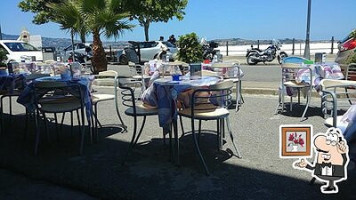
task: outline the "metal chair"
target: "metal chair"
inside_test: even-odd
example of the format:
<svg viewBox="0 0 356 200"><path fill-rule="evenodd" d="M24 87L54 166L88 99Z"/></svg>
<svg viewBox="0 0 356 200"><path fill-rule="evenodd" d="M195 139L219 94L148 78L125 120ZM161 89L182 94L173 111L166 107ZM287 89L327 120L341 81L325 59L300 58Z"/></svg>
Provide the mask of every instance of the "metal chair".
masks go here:
<svg viewBox="0 0 356 200"><path fill-rule="evenodd" d="M285 94L288 90L293 89L297 90L298 98L298 104L300 104L300 92L302 88L306 89L306 99L307 97L305 108L300 121L306 120L305 119L305 115L309 105L311 97L313 76L312 75L312 69L307 66L304 66L300 64L292 63L283 63L281 66L281 85L279 97L279 101L276 109L275 114L278 114L278 111L283 111L285 107L285 101L284 103ZM302 73L306 76L307 82L303 81L301 82L297 80L298 73ZM292 111L293 103L293 94L289 94L290 96L290 111ZM289 92L293 93L293 91Z"/></svg>
<svg viewBox="0 0 356 200"><path fill-rule="evenodd" d="M34 84L34 101L36 109L35 123L36 129L35 149L33 150L36 156L38 152L38 147L40 140L40 132L39 123L40 115L42 115L46 124L47 122L46 114L54 114L57 125L56 113L61 113L70 112L79 110L81 115L81 122L78 114L78 117L77 115L81 133L81 139L79 153L82 154L83 150L85 130L84 102L82 95L82 90L79 84L77 85L69 85L65 82L55 81L36 81Z"/></svg>
<svg viewBox="0 0 356 200"><path fill-rule="evenodd" d="M134 121L134 128L131 140L128 149L126 156L124 159L123 164L124 164L129 154L137 143L142 132L146 121L146 116L151 116L158 115L158 111L155 107L151 107L147 105L143 104L135 94L135 90L140 90L142 82L132 78L118 78L118 85L121 90L121 94L122 104L128 108L124 111L127 116L133 117ZM142 123L138 133L137 134L138 117L143 117ZM170 138L171 140L171 133Z"/></svg>
<svg viewBox="0 0 356 200"><path fill-rule="evenodd" d="M113 100L115 105L116 112L119 119L122 127L123 127L124 131L127 131L127 127L124 123L120 114L119 110L118 101L117 96L118 98L118 86L117 82L118 74L117 72L112 70L108 70L108 71L99 72L99 74L95 76L95 79L92 84L93 89L98 86L103 85L110 83L110 86L113 82L114 86L114 94L109 94L99 93L93 92L91 98L94 109L93 116L94 114L95 124L94 122L96 133L96 138L98 138L98 124L101 128L102 126L98 118L98 111L97 106L98 108L98 103L102 102L107 101Z"/></svg>
<svg viewBox="0 0 356 200"><path fill-rule="evenodd" d="M195 129L194 120L206 120L204 121L216 120L217 124L217 137L218 149L221 150L223 143L223 139L225 127L225 120L227 125L227 129L238 157L241 158L241 156L235 144L233 135L230 127L229 118L229 112L228 108L231 103L231 96L233 84L234 84L232 80L225 80L209 87L210 88L195 89L191 97L190 102L190 108L186 108L177 112L181 116L186 117L191 119L191 123L192 135L196 151L207 175L209 175L209 171L201 152L200 149ZM211 96L207 96L201 95L200 96L201 92L207 92L212 94Z"/></svg>
<svg viewBox="0 0 356 200"><path fill-rule="evenodd" d="M322 106L322 112L324 115L325 120L324 123L327 127L337 127L341 122L341 117L343 116L338 116L338 110L346 110L352 105L356 102L356 90L349 90L346 88L356 88L356 81L345 80L341 80L323 79L320 83L322 90L321 104Z"/></svg>
<svg viewBox="0 0 356 200"><path fill-rule="evenodd" d="M241 69L241 67L239 63L238 62L234 63L229 63L223 62L221 63L213 63L212 68L217 68L221 70L223 68L227 69L227 72L224 74L225 78L232 80L235 84L235 89L236 93L235 94L236 99L235 111L237 112L241 106L244 102L242 95L242 81L241 79L243 76L244 75ZM236 76L234 70L235 66L237 71ZM229 71L231 71L234 73L230 75L229 72Z"/></svg>

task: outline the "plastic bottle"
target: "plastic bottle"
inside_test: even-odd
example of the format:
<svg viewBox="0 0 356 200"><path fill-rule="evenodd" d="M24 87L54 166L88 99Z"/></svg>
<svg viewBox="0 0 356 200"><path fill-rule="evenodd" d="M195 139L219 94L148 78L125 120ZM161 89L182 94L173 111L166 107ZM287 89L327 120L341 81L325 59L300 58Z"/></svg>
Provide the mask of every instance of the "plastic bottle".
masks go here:
<svg viewBox="0 0 356 200"><path fill-rule="evenodd" d="M217 55L214 55L213 58L213 63L217 63L218 62L218 58Z"/></svg>

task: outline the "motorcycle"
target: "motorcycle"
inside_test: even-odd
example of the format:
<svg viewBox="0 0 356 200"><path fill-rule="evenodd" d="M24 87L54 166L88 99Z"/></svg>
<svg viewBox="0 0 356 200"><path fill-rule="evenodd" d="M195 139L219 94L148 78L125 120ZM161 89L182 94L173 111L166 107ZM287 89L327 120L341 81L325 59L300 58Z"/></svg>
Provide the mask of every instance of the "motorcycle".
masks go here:
<svg viewBox="0 0 356 200"><path fill-rule="evenodd" d="M287 53L283 51L280 51L281 43L277 40L272 40L272 44L264 50L263 51L258 48L253 48L253 45L251 45L251 49L248 49L247 52L246 56L247 58L247 64L251 65L255 65L259 62L263 62L265 65L265 62L271 62L277 57L279 65L280 64L281 64L283 60L283 58L288 57Z"/></svg>
<svg viewBox="0 0 356 200"><path fill-rule="evenodd" d="M219 50L216 50L214 49L218 47L218 43L212 41L208 43L204 40L206 39L202 39L201 44L203 48L203 59L206 60L213 61L214 57L215 57L220 60L221 58L222 60L222 55L221 55Z"/></svg>

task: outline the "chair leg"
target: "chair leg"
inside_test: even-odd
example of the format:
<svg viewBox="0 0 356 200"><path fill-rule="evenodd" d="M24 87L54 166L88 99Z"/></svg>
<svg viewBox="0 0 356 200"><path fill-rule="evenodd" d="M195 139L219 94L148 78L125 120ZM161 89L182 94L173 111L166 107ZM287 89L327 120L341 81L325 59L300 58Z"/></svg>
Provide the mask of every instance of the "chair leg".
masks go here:
<svg viewBox="0 0 356 200"><path fill-rule="evenodd" d="M73 117L73 111L70 112L71 124L71 129L70 127L71 136L73 136L73 126L74 122Z"/></svg>
<svg viewBox="0 0 356 200"><path fill-rule="evenodd" d="M169 135L169 148L170 148L169 152L170 156L168 157L170 157L170 161L173 161L173 152L172 148L173 150L172 135L172 125L170 125L170 129L168 133ZM163 133L164 135L166 134L164 133Z"/></svg>
<svg viewBox="0 0 356 200"><path fill-rule="evenodd" d="M84 112L83 108L81 108L81 116L82 120L81 135L81 139L80 148L79 152L81 156L83 152L84 143L85 133L85 121L84 123L85 119ZM78 121L80 121L79 118Z"/></svg>
<svg viewBox="0 0 356 200"><path fill-rule="evenodd" d="M179 115L180 120L180 124L182 133L181 137L183 137L185 135L183 123L182 116Z"/></svg>
<svg viewBox="0 0 356 200"><path fill-rule="evenodd" d="M201 134L201 130L202 122L203 121L199 120L199 126L198 139L199 144L200 142Z"/></svg>
<svg viewBox="0 0 356 200"><path fill-rule="evenodd" d="M310 103L311 94L311 90L308 91L307 100L303 114L300 121L304 121L306 119L305 116L306 113Z"/></svg>
<svg viewBox="0 0 356 200"><path fill-rule="evenodd" d="M242 158L241 154L240 154L238 149L234 141L234 139L231 129L229 119L228 117L224 118L226 119L227 128L230 135L231 140L237 154L236 156L239 158Z"/></svg>
<svg viewBox="0 0 356 200"><path fill-rule="evenodd" d="M35 145L34 154L37 155L38 153L38 148L40 137L40 132L39 128L40 129L38 121L39 119L39 112L37 109L34 114L35 122L36 135L35 140Z"/></svg>
<svg viewBox="0 0 356 200"><path fill-rule="evenodd" d="M3 100L4 96L3 95L0 99L0 105L1 103L0 108L0 113L1 117L0 115L1 120L0 118L1 122L1 133L4 133L4 129L5 131L4 127L5 123L4 125L4 117L3 112L4 114L3 107Z"/></svg>
<svg viewBox="0 0 356 200"><path fill-rule="evenodd" d="M287 88L283 87L282 86L281 95L281 99L282 109L282 113L284 110L284 105L285 91L283 91Z"/></svg>
<svg viewBox="0 0 356 200"><path fill-rule="evenodd" d="M117 103L118 105L117 100L117 90L115 90L115 102L116 112L122 126L124 130L122 131L124 132L128 132L127 129L127 127L124 123L120 114L119 109ZM117 84L116 82L115 84Z"/></svg>
<svg viewBox="0 0 356 200"><path fill-rule="evenodd" d="M11 124L12 120L12 99L10 95L9 97L9 124Z"/></svg>
<svg viewBox="0 0 356 200"><path fill-rule="evenodd" d="M197 138L196 133L194 130L195 126L194 128L194 118L191 118L192 134L195 147L196 153L197 153L202 165L203 165L206 175L209 175L209 171L204 159L202 155L200 150L199 145Z"/></svg>
<svg viewBox="0 0 356 200"><path fill-rule="evenodd" d="M179 150L180 148L178 134L177 120L173 119L173 129L175 141L176 157L177 161L176 159L176 163L179 167L180 163L180 150Z"/></svg>
<svg viewBox="0 0 356 200"><path fill-rule="evenodd" d="M62 113L62 116L60 126L60 131L63 132L63 126L65 117L65 113Z"/></svg>
<svg viewBox="0 0 356 200"><path fill-rule="evenodd" d="M143 130L143 128L145 124L146 120L146 116L144 116L143 119L142 125L141 125L139 133L138 132L137 138L136 138L134 143L133 146L134 147L137 143L139 139L139 137L140 137Z"/></svg>
<svg viewBox="0 0 356 200"><path fill-rule="evenodd" d="M217 150L219 151L221 146L220 143L220 132L221 134L220 130L221 132L220 124L221 126L219 118L217 121L216 119L217 125Z"/></svg>
<svg viewBox="0 0 356 200"><path fill-rule="evenodd" d="M25 110L25 123L24 134L24 138L22 139L26 140L27 136L28 127L29 119L29 115L28 117L29 113L29 112L27 108Z"/></svg>
<svg viewBox="0 0 356 200"><path fill-rule="evenodd" d="M80 133L82 131L81 128L82 130L80 119L79 112L80 111L76 110L77 116L77 120Z"/></svg>
<svg viewBox="0 0 356 200"><path fill-rule="evenodd" d="M352 105L353 104L349 96L349 94L347 88L345 88L345 90L346 96L350 105Z"/></svg>
<svg viewBox="0 0 356 200"><path fill-rule="evenodd" d="M134 120L134 128L132 137L130 143L128 147L128 149L122 163L122 165L124 165L126 161L127 160L130 153L133 147L134 142L136 137L137 125L137 118L135 115Z"/></svg>
<svg viewBox="0 0 356 200"><path fill-rule="evenodd" d="M236 84L236 105L235 109L236 113L238 111L240 107L243 102L243 100L241 92L241 81L237 81Z"/></svg>
<svg viewBox="0 0 356 200"><path fill-rule="evenodd" d="M58 114L54 113L55 123L55 128L57 139L57 141L59 141L59 137L58 124L57 115Z"/></svg>
<svg viewBox="0 0 356 200"><path fill-rule="evenodd" d="M0 99L0 135L3 134L4 130L4 124L3 119L4 121L3 112L3 105L2 96Z"/></svg>
<svg viewBox="0 0 356 200"><path fill-rule="evenodd" d="M50 141L50 138L48 125L47 118L45 114L46 113L42 113L43 117L43 121L45 126L45 130L47 137L47 141Z"/></svg>

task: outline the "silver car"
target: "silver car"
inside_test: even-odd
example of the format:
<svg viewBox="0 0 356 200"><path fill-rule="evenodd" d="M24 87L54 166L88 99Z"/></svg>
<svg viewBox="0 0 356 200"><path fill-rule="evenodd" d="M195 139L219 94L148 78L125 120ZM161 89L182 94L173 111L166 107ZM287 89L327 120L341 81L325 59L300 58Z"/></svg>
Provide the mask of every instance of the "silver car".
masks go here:
<svg viewBox="0 0 356 200"><path fill-rule="evenodd" d="M135 42L129 41L130 46L124 49L117 52L117 58L120 64L126 64L130 61L135 63L139 63L139 58L138 54L140 53L140 61L142 62L146 62L154 59L157 58L162 59L158 57L160 56L162 52L164 52L169 56L170 60L173 60L178 51L175 45L174 45L167 41L157 41L139 42Z"/></svg>

